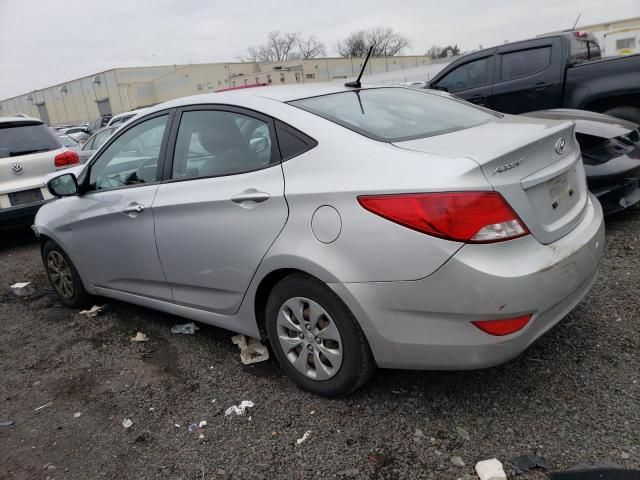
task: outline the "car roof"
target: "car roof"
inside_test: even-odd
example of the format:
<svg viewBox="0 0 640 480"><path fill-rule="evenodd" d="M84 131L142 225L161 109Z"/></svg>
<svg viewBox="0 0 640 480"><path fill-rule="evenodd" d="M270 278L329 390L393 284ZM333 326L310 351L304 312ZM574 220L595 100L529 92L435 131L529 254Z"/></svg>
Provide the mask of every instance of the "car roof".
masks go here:
<svg viewBox="0 0 640 480"><path fill-rule="evenodd" d="M346 87L340 83L310 83L310 84L263 86L188 96L172 100L150 107L144 111L144 115L167 109L190 105L227 103L232 104L236 103L240 98L257 97L285 103L306 98L358 90L358 89ZM375 88L403 88L408 89L408 87L397 85L379 85L363 85L360 90Z"/></svg>
<svg viewBox="0 0 640 480"><path fill-rule="evenodd" d="M9 116L5 117L0 117L0 123L25 123L32 124L35 122L42 124L45 123L40 120L41 119L30 117L22 117Z"/></svg>

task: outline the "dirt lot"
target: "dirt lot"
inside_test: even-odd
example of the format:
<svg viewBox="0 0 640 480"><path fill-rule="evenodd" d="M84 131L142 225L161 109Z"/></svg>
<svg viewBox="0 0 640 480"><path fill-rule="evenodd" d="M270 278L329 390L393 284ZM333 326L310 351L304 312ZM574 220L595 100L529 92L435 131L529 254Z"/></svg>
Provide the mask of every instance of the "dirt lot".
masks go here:
<svg viewBox="0 0 640 480"><path fill-rule="evenodd" d="M379 371L365 388L345 400L325 400L300 391L285 378L274 361L243 367L229 332L205 326L194 336L170 334L170 327L182 319L112 301L107 312L92 320L59 305L48 287L40 264L38 244L5 235L0 250L0 421L13 420L14 426L0 428L0 479L105 479L330 478L470 478L476 461L497 456L512 477L516 473L508 461L516 455L535 452L545 456L552 469L564 469L579 463L609 462L631 468L640 468L640 209L636 208L608 220L606 254L599 278L591 294L565 320L514 361L497 368L472 372L423 372ZM15 297L8 287L19 280L35 282L38 292L26 299ZM244 416L224 416L225 409L246 399L256 403ZM139 330L151 339L144 344L129 341ZM205 428L189 433L189 423L207 421ZM530 472L517 478L542 479L547 475ZM459 455L466 465L454 466L450 457ZM307 442L295 445L307 430L311 432ZM134 424L126 430L121 422L130 418Z"/></svg>

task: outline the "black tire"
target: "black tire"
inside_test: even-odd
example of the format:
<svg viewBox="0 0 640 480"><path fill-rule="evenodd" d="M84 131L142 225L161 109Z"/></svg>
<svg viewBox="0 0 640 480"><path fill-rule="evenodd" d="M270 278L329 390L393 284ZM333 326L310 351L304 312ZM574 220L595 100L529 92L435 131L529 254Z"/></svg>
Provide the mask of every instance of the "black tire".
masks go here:
<svg viewBox="0 0 640 480"><path fill-rule="evenodd" d="M305 274L293 274L278 282L271 291L268 298L265 312L266 328L272 349L282 368L291 379L304 389L322 396L331 397L348 395L359 388L367 382L375 370L375 362L366 338L353 315L336 294L322 282ZM310 378L295 368L286 355L278 339L277 317L284 303L296 297L303 297L313 301L323 308L335 324L340 335L342 352L342 362L333 377L323 380L318 380Z"/></svg>
<svg viewBox="0 0 640 480"><path fill-rule="evenodd" d="M86 292L81 279L75 267L67 255L58 244L51 240L47 240L42 247L42 257L45 270L50 283L62 303L69 307L76 308L80 308L88 306L91 302L92 297ZM63 260L63 265L68 269L68 273L65 272L65 276L69 281L64 284L68 286L66 290L57 280L55 272L50 263L54 258Z"/></svg>
<svg viewBox="0 0 640 480"><path fill-rule="evenodd" d="M618 118L640 124L640 108L634 107L626 106L624 107L619 107L613 108L604 112L606 114Z"/></svg>

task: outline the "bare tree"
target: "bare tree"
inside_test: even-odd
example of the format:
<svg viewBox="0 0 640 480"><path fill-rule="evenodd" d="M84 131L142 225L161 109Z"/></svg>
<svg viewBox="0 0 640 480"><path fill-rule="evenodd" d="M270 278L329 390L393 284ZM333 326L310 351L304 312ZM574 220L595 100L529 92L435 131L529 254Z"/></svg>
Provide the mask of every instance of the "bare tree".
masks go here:
<svg viewBox="0 0 640 480"><path fill-rule="evenodd" d="M354 32L336 46L340 55L346 57L358 57L365 56L370 46L373 45L373 50L372 55L377 56L390 56L399 55L404 48L408 47L410 43L408 39L399 33L388 27L379 27L371 29Z"/></svg>
<svg viewBox="0 0 640 480"><path fill-rule="evenodd" d="M296 42L297 36L295 33L282 33L279 31L272 31L267 36L267 40L265 44L248 47L247 51L250 59L255 62L274 62L285 61L292 57L293 52L292 50Z"/></svg>
<svg viewBox="0 0 640 480"><path fill-rule="evenodd" d="M299 33L297 36L297 42L299 57L303 59L308 59L313 58L318 56L322 56L326 55L326 48L324 43L319 40L316 36L312 35L308 37L304 37Z"/></svg>
<svg viewBox="0 0 640 480"><path fill-rule="evenodd" d="M426 54L432 58L446 58L450 56L456 56L461 54L460 49L457 44L452 46L448 45L444 47L438 45L434 45L427 50Z"/></svg>

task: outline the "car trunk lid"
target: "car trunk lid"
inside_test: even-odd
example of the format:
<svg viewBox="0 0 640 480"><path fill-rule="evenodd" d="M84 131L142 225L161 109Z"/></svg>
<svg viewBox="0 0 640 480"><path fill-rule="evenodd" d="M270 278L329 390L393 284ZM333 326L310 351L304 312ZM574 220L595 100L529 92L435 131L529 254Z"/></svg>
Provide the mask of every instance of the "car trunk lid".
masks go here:
<svg viewBox="0 0 640 480"><path fill-rule="evenodd" d="M67 150L65 147L60 149L10 157L0 158L0 194L35 188L43 187L43 178L48 174L57 170L54 164L55 156Z"/></svg>
<svg viewBox="0 0 640 480"><path fill-rule="evenodd" d="M588 194L579 146L575 140L573 123L512 116L506 115L496 121L475 127L446 134L419 139L394 143L400 148L455 157L466 157L475 161L494 190L501 194L527 226L534 237L543 244L548 244L567 234L578 224L586 210Z"/></svg>

